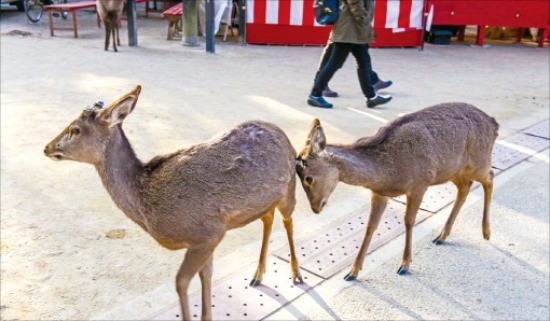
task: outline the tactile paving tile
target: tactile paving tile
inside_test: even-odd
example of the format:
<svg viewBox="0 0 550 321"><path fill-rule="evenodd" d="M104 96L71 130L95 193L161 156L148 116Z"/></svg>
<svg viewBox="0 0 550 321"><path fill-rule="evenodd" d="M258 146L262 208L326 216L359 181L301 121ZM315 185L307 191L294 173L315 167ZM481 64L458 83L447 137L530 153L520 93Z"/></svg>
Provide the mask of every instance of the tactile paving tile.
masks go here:
<svg viewBox="0 0 550 321"><path fill-rule="evenodd" d="M457 193L457 189L453 182L448 182L443 184L431 186L429 187L424 195L422 202L420 206L420 209L435 213L455 201ZM406 205L406 196L402 195L393 199Z"/></svg>
<svg viewBox="0 0 550 321"><path fill-rule="evenodd" d="M322 279L302 269L301 273L305 283L294 285L290 276L290 264L271 255L267 259L267 268L261 285L254 287L248 286L256 270L256 265L244 270L233 276L216 284L212 288L212 315L214 320L260 320L266 317L303 294L322 281ZM200 320L201 314L201 291L190 297L189 302L192 320ZM156 316L151 320L181 320L179 304Z"/></svg>
<svg viewBox="0 0 550 321"><path fill-rule="evenodd" d="M550 140L521 133L517 133L503 140L497 140L494 146L492 156L492 167L503 170L507 169L519 163L536 153L549 147L550 145Z"/></svg>
<svg viewBox="0 0 550 321"><path fill-rule="evenodd" d="M530 135L542 138L550 139L550 119L548 119L544 121L530 127L523 130L523 132L529 135Z"/></svg>
<svg viewBox="0 0 550 321"><path fill-rule="evenodd" d="M355 259L363 240L365 234L367 218L370 212L370 206L366 206L350 214L316 236L303 240L297 240L297 254L300 258L300 266L313 273L324 278L329 278L344 268L352 264ZM392 239L404 233L405 229L403 221L406 206L390 200L369 246L368 253L372 252ZM430 214L420 210L417 215L416 224L427 218ZM285 250L274 253L286 261L289 257L289 252Z"/></svg>

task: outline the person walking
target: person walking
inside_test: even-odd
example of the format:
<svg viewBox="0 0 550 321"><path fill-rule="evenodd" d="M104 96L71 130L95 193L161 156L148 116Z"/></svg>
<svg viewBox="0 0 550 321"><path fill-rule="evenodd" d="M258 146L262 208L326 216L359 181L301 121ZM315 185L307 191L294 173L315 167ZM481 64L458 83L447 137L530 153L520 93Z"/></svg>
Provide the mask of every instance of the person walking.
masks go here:
<svg viewBox="0 0 550 321"><path fill-rule="evenodd" d="M374 70L371 70L370 75L371 83L373 86L375 92L389 87L394 83L390 80L386 81L381 80L378 75ZM323 52L320 59L315 77L316 79L323 66L327 63L329 58L332 51L333 43L329 40L324 48ZM327 83L327 87L322 91L322 97L329 97L334 98L339 96L337 92L330 89Z"/></svg>
<svg viewBox="0 0 550 321"><path fill-rule="evenodd" d="M324 99L322 93L327 87L329 82L337 70L341 68L350 52L356 60L357 64L357 72L361 89L367 100L367 107L372 108L390 101L392 97L388 95L383 96L376 94L371 79L372 68L368 45L374 38L374 32L371 24L374 6L372 0L340 0L342 10L337 21L334 25L329 37L329 41L332 45L329 57L326 63L322 66L315 79L314 85L306 102L311 106L323 108L331 108L334 106Z"/></svg>

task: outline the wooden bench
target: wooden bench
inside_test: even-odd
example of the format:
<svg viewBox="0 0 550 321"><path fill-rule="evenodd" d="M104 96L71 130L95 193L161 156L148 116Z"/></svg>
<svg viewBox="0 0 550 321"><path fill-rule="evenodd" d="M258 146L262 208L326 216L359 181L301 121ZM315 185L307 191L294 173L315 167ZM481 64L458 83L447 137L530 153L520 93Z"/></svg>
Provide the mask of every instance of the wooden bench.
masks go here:
<svg viewBox="0 0 550 321"><path fill-rule="evenodd" d="M48 13L50 33L54 37L54 30L74 30L74 37L77 38L78 37L77 26L77 11L80 10L90 8L96 8L96 0L91 0L87 1L83 1L60 4L45 5L44 8ZM53 21L53 12L57 12L61 15L64 11L72 14L73 27L55 27ZM98 28L101 22L99 16L97 16Z"/></svg>
<svg viewBox="0 0 550 321"><path fill-rule="evenodd" d="M48 11L49 22L50 32L51 36L54 36L54 30L74 30L74 37L77 38L78 37L77 16L77 11L84 9L92 8L96 10L98 28L101 28L101 19L97 13L96 0L87 0L85 1L81 1L68 3L48 5L44 6L44 10ZM73 27L55 27L53 21L53 12L58 12L60 15L64 12L68 12L72 14ZM147 18L148 16L149 0L135 0L136 4L145 2L145 12ZM125 20L124 16L121 20Z"/></svg>
<svg viewBox="0 0 550 321"><path fill-rule="evenodd" d="M182 30L182 23L183 3L178 3L165 11L161 14L168 20L167 40L171 40L175 38L181 39L180 33Z"/></svg>

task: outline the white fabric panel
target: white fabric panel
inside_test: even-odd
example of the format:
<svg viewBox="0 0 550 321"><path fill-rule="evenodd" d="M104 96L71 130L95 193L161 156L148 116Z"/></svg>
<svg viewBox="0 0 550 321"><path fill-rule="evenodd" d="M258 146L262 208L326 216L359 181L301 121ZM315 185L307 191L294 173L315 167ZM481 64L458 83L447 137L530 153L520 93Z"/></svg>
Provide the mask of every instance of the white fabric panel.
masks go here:
<svg viewBox="0 0 550 321"><path fill-rule="evenodd" d="M266 19L265 23L268 24L278 24L279 3L279 1L275 0L269 0L267 1L266 2Z"/></svg>
<svg viewBox="0 0 550 321"><path fill-rule="evenodd" d="M412 6L410 14L410 28L415 28L422 29L422 18L423 0L413 0L412 2Z"/></svg>
<svg viewBox="0 0 550 321"><path fill-rule="evenodd" d="M400 8L400 1L388 1L387 5L386 20L386 28L397 28L398 26L398 20Z"/></svg>
<svg viewBox="0 0 550 321"><path fill-rule="evenodd" d="M247 0L246 5L246 22L249 23L254 23L254 0Z"/></svg>
<svg viewBox="0 0 550 321"><path fill-rule="evenodd" d="M303 25L303 9L304 11L303 5L304 5L303 1L291 1L290 23L290 25L296 25L300 26Z"/></svg>

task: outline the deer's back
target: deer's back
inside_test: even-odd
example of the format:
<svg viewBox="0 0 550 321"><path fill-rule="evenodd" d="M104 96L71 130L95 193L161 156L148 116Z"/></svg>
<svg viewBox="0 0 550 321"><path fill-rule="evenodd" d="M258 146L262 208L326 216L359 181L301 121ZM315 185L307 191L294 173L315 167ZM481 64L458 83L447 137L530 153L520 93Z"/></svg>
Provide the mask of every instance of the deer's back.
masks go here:
<svg viewBox="0 0 550 321"><path fill-rule="evenodd" d="M241 124L227 132L208 141L153 161L148 165L150 173L144 181L143 187L145 203L148 211L156 212L162 221L157 223L170 225L175 232L179 227L187 228L188 222L218 221L231 225L232 220L247 222L258 218L258 215L274 207L281 198L289 192L289 186L294 183L295 168L294 163L296 153L283 131L274 125L264 122L256 121ZM200 229L201 234L208 229Z"/></svg>
<svg viewBox="0 0 550 321"><path fill-rule="evenodd" d="M461 170L471 170L486 169L490 167L492 148L498 133L498 125L496 120L474 106L463 103L445 103L426 108L421 110L401 117L383 127L372 137L361 139L354 144L355 148L373 157L382 166L386 167L386 172L400 181L424 180L431 184L441 183L449 180Z"/></svg>

